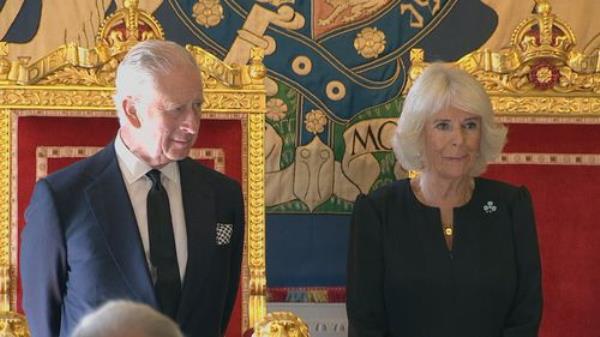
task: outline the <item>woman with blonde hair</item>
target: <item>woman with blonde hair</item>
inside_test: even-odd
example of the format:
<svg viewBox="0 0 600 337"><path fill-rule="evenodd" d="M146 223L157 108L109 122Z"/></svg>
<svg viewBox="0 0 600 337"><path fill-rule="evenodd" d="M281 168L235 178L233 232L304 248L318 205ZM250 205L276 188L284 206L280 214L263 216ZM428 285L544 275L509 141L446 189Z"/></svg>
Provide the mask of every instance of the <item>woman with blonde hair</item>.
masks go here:
<svg viewBox="0 0 600 337"><path fill-rule="evenodd" d="M527 189L480 177L488 163L499 155L505 143L507 128L495 122L490 100L482 86L465 71L442 64L433 64L417 79L407 95L394 137L394 151L399 162L405 169L419 171L417 178L400 180L366 195L359 195L354 206L348 262L347 305L350 337L392 336L423 337L530 337L537 336L542 307L540 259L531 197Z"/></svg>

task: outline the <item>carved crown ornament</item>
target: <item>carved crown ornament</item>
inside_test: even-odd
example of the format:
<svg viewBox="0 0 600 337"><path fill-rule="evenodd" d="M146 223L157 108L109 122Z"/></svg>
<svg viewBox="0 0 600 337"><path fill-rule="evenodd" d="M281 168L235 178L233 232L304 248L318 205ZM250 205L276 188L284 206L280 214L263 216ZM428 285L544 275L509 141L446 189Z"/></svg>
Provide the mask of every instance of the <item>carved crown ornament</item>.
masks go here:
<svg viewBox="0 0 600 337"><path fill-rule="evenodd" d="M521 22L514 30L508 47L497 51L481 49L466 55L456 61L454 65L466 71L479 80L490 96L496 112L501 115L525 115L600 116L600 49L590 54L584 54L576 50L576 38L571 28L553 13L549 0L535 0L535 13ZM428 65L424 60L426 55L422 49L413 49L410 54L411 64L408 74L408 81L403 93L406 94L416 79Z"/></svg>
<svg viewBox="0 0 600 337"><path fill-rule="evenodd" d="M123 7L105 19L97 34L95 47L90 49L81 47L76 43L68 43L59 47L41 59L32 62L29 56L17 56L16 60L8 60L10 50L5 42L0 42L0 85L52 85L113 87L114 83L116 68L128 50L138 42L153 39L165 39L164 32L159 22L150 14L138 8L138 0L126 0ZM266 71L262 62L265 53L260 49L253 49L249 66L229 65L197 46L185 46L194 56L201 69L206 89L223 89L238 88L263 89Z"/></svg>

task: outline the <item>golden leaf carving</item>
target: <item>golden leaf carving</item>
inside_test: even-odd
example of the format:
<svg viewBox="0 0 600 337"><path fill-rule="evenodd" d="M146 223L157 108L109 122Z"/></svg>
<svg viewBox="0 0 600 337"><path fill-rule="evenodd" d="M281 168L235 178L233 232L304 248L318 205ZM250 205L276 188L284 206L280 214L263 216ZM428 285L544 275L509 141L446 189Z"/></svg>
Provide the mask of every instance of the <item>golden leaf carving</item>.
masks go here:
<svg viewBox="0 0 600 337"><path fill-rule="evenodd" d="M104 86L110 86L114 84L114 73L100 73L94 69L77 68L73 67L67 67L48 76L39 82L41 84L59 84L82 85L89 86L93 85Z"/></svg>

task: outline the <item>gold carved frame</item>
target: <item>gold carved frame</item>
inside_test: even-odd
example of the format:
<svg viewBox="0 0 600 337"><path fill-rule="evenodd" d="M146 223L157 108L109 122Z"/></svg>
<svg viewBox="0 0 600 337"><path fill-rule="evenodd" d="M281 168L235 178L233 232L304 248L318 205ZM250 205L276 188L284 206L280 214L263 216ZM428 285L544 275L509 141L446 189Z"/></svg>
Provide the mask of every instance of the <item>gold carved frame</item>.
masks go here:
<svg viewBox="0 0 600 337"><path fill-rule="evenodd" d="M150 39L165 39L162 28L156 19L137 7L137 0L126 0L124 8L117 11L105 20L98 33L96 46L91 49L83 48L74 43L63 45L41 59L32 62L26 57L19 57L15 62L8 59L9 51L6 43L0 42L0 333L9 332L16 336L25 336L29 334L23 317L16 312L16 298L17 276L16 264L17 246L13 212L11 208L13 183L12 152L13 121L20 110L36 115L90 117L115 117L112 95L116 67L129 48L139 41ZM243 188L246 201L246 240L242 282L242 332L254 326L266 316L265 235L264 186L264 116L266 105L264 82L266 71L262 63L263 51L259 49L252 49L249 65L227 64L197 46L187 45L187 49L191 52L200 66L204 82L203 118L236 119L241 120L244 147L242 165Z"/></svg>
<svg viewBox="0 0 600 337"><path fill-rule="evenodd" d="M466 55L453 64L468 72L480 81L490 96L495 113L499 120L504 122L535 123L573 123L600 124L600 49L588 55L576 50L576 37L569 25L552 13L549 0L535 0L535 13L521 22L514 30L508 47L497 51L481 49ZM408 75L408 82L403 94L408 92L412 84L429 63L424 62L425 54L422 49L412 49L411 54L411 65Z"/></svg>

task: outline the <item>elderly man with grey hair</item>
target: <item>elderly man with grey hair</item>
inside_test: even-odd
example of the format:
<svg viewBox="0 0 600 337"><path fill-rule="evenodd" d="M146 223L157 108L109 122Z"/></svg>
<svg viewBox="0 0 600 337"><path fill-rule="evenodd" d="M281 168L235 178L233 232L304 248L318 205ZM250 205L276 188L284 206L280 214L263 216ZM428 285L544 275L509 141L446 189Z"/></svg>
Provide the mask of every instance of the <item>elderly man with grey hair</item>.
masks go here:
<svg viewBox="0 0 600 337"><path fill-rule="evenodd" d="M38 181L26 213L26 225L22 234L21 269L23 288L23 305L33 337L67 337L84 315L111 299L126 299L147 304L175 320L188 337L221 337L225 332L237 294L242 256L244 225L243 199L239 183L187 157L198 136L203 98L201 74L193 57L182 47L172 42L154 40L139 43L130 50L118 67L114 100L121 126L114 140L98 153Z"/></svg>
<svg viewBox="0 0 600 337"><path fill-rule="evenodd" d="M158 312L147 305L123 300L116 300L107 302L96 310L90 313L83 318L76 327L71 337L183 337L183 335L175 322L168 317Z"/></svg>

